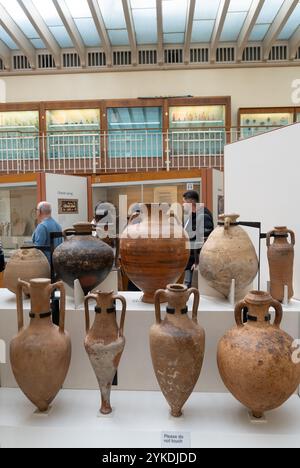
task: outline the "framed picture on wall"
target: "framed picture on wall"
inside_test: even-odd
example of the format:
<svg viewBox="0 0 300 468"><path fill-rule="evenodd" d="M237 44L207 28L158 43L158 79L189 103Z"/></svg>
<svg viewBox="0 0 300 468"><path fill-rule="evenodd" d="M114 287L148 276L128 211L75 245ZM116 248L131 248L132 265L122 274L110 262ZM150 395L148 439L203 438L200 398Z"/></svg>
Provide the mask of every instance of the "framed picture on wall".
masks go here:
<svg viewBox="0 0 300 468"><path fill-rule="evenodd" d="M66 214L78 214L79 212L79 200L77 199L58 199L58 213L59 215Z"/></svg>

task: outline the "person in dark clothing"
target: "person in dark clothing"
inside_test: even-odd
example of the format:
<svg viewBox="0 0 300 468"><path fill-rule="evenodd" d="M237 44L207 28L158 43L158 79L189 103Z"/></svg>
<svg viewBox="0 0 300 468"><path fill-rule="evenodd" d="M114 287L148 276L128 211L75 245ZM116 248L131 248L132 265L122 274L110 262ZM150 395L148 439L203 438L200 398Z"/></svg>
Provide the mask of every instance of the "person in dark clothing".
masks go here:
<svg viewBox="0 0 300 468"><path fill-rule="evenodd" d="M191 247L189 261L185 271L185 285L190 288L192 284L193 277L193 273L199 264L199 258L202 246L214 229L213 215L206 207L199 205L200 199L198 192L192 190L183 194L183 202L185 211L191 213L189 218L184 227L188 234L190 239Z"/></svg>
<svg viewBox="0 0 300 468"><path fill-rule="evenodd" d="M1 242L0 244L0 273L4 271L5 267L5 262L4 251L3 253Z"/></svg>

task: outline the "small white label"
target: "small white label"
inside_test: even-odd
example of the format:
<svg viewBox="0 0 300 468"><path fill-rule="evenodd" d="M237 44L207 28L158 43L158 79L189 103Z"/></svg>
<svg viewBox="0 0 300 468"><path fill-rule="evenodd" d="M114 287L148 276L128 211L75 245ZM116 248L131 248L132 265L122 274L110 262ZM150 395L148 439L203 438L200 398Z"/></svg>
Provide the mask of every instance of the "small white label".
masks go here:
<svg viewBox="0 0 300 468"><path fill-rule="evenodd" d="M194 190L194 184L192 183L187 183L187 189L188 191L193 190Z"/></svg>
<svg viewBox="0 0 300 468"><path fill-rule="evenodd" d="M170 449L179 448L191 448L191 434L188 432L162 432L161 437L161 448L172 448Z"/></svg>

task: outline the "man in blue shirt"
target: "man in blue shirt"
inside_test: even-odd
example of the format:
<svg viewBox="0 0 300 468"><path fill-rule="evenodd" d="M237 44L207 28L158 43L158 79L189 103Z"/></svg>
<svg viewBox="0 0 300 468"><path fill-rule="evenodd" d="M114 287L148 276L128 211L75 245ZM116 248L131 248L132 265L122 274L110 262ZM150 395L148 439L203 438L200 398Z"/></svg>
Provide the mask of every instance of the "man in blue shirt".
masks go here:
<svg viewBox="0 0 300 468"><path fill-rule="evenodd" d="M38 224L34 233L32 239L34 246L39 247L46 247L46 250L41 249L46 256L51 265L51 252L50 248L51 244L50 239L50 234L54 232L62 232L62 228L52 217L52 208L50 203L46 202L40 202L36 210L37 212L37 218ZM54 239L54 248L55 248L62 243L62 238L57 238L59 239Z"/></svg>

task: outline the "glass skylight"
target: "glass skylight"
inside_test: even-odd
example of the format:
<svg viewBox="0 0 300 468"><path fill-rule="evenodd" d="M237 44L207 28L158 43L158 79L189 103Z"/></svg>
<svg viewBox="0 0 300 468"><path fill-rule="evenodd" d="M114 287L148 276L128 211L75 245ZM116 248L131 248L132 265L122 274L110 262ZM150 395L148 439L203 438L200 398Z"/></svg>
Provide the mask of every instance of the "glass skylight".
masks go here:
<svg viewBox="0 0 300 468"><path fill-rule="evenodd" d="M104 21L107 29L126 29L126 23L123 11L122 2L121 0L98 0L98 1Z"/></svg>
<svg viewBox="0 0 300 468"><path fill-rule="evenodd" d="M188 3L187 0L162 0L163 20L163 29L164 33L184 33L186 28L187 8Z"/></svg>
<svg viewBox="0 0 300 468"><path fill-rule="evenodd" d="M133 9L132 12L137 41L138 44L153 44L157 42L157 24L156 9Z"/></svg>
<svg viewBox="0 0 300 468"><path fill-rule="evenodd" d="M132 13L134 31L138 45L157 44L157 9L156 0L127 0ZM186 32L189 0L161 0L163 17L163 39L165 44L183 44ZM112 46L130 46L122 0L97 0ZM196 0L195 11L192 28L191 42L209 44L211 39L219 9L221 4L221 0ZM87 0L64 0L76 25L86 47L101 47L101 41ZM220 37L220 42L233 42L237 41L251 7L253 0L230 0L228 10ZM74 45L52 0L31 0L61 48L73 48ZM25 13L18 0L0 0L0 2L14 21L37 50L45 47L43 41ZM248 40L258 42L263 41L285 0L265 0L263 6ZM278 40L289 40L300 25L300 1L296 7L279 35ZM10 48L16 51L19 47L2 27L0 33L0 39Z"/></svg>
<svg viewBox="0 0 300 468"><path fill-rule="evenodd" d="M300 25L300 4L298 4L293 12L290 17L282 31L278 38L280 40L289 40L296 30Z"/></svg>
<svg viewBox="0 0 300 468"><path fill-rule="evenodd" d="M184 41L184 33L164 33L164 43L167 44L182 44Z"/></svg>
<svg viewBox="0 0 300 468"><path fill-rule="evenodd" d="M47 25L48 26L62 26L63 24L57 11L54 5L52 0L32 0L33 3L40 13L42 17Z"/></svg>
<svg viewBox="0 0 300 468"><path fill-rule="evenodd" d="M77 27L83 40L84 44L88 47L98 47L102 44L101 43L95 24L92 18L76 18L75 21Z"/></svg>
<svg viewBox="0 0 300 468"><path fill-rule="evenodd" d="M239 35L244 23L247 16L247 12L232 12L227 14L222 32L220 39L221 42L230 42L235 41L238 39Z"/></svg>
<svg viewBox="0 0 300 468"><path fill-rule="evenodd" d="M156 7L156 0L130 0L132 10L133 9L146 9L144 8L151 9L155 9Z"/></svg>
<svg viewBox="0 0 300 468"><path fill-rule="evenodd" d="M1 0L0 4L1 3L14 21L20 28L29 39L35 39L39 38L39 36L24 12L16 0Z"/></svg>
<svg viewBox="0 0 300 468"><path fill-rule="evenodd" d="M90 9L88 5L87 0L65 0L66 3L68 7L73 18L87 18L92 17Z"/></svg>
<svg viewBox="0 0 300 468"><path fill-rule="evenodd" d="M31 39L31 42L36 49L46 49L46 47L41 39Z"/></svg>
<svg viewBox="0 0 300 468"><path fill-rule="evenodd" d="M285 0L265 0L264 5L259 15L257 20L257 24L271 24L275 18L279 10L283 4Z"/></svg>
<svg viewBox="0 0 300 468"><path fill-rule="evenodd" d="M230 3L228 10L228 12L240 12L245 11L243 12L248 12L251 6L253 0L231 0Z"/></svg>
<svg viewBox="0 0 300 468"><path fill-rule="evenodd" d="M197 0L196 3L194 19L197 20L215 20L217 16L218 11L220 4L220 0L211 0L205 1L201 0Z"/></svg>
<svg viewBox="0 0 300 468"><path fill-rule="evenodd" d="M7 33L1 25L0 28L0 40L2 40L10 49L14 50L18 50L19 48Z"/></svg>
<svg viewBox="0 0 300 468"><path fill-rule="evenodd" d="M249 40L249 41L253 41L258 42L263 40L267 33L269 29L270 25L268 24L262 24L258 25L255 25L250 35Z"/></svg>
<svg viewBox="0 0 300 468"><path fill-rule="evenodd" d="M214 20L201 20L199 21L194 21L193 23L192 36L192 40L191 38L192 43L206 43L210 42L215 22Z"/></svg>
<svg viewBox="0 0 300 468"><path fill-rule="evenodd" d="M73 44L71 39L67 31L64 26L54 26L56 27L51 27L49 28L53 35L57 41L61 48L72 48Z"/></svg>
<svg viewBox="0 0 300 468"><path fill-rule="evenodd" d="M129 42L128 33L126 29L122 30L108 30L108 34L112 45L129 45Z"/></svg>

